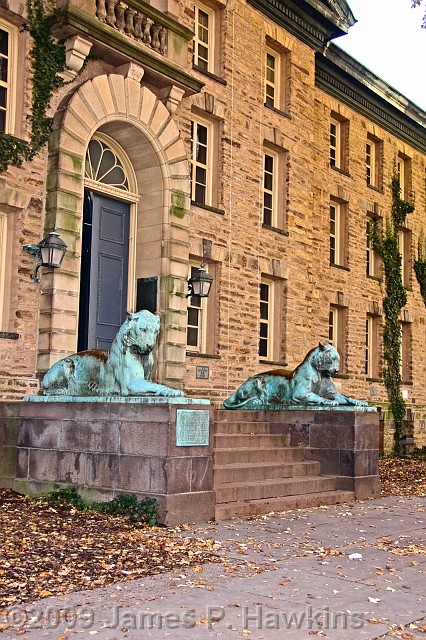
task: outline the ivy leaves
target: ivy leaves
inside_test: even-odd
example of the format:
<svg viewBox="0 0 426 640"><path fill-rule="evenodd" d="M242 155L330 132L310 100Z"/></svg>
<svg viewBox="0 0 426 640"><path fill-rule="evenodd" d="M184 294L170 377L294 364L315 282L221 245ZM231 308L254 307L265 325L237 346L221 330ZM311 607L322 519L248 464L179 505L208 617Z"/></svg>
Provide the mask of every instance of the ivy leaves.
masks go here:
<svg viewBox="0 0 426 640"><path fill-rule="evenodd" d="M414 260L414 269L416 277L420 287L420 291L425 305L426 307L426 258L425 254L426 246L424 235L423 233L419 236L418 245L418 256L416 260Z"/></svg>
<svg viewBox="0 0 426 640"><path fill-rule="evenodd" d="M25 160L31 160L46 143L50 134L52 121L46 114L54 90L62 85L64 81L58 74L66 68L65 55L65 47L63 43L56 43L51 36L51 16L45 15L42 0L27 0L28 22L24 29L28 31L34 42L30 52L33 70L32 85L33 93L32 100L31 135L29 144L9 134L0 131L0 171L5 171L10 164L19 165Z"/></svg>
<svg viewBox="0 0 426 640"><path fill-rule="evenodd" d="M383 305L385 320L383 332L384 348L383 354L385 365L383 372L384 380L387 391L395 429L394 436L394 454L399 456L402 452L400 440L403 434L406 407L401 391L402 380L401 375L401 344L402 338L400 320L400 314L407 302L407 296L402 277L402 259L399 247L399 230L406 220L407 215L414 211L414 205L402 199L401 194L400 178L395 164L391 180L391 192L392 198L391 215L387 218L385 231L379 229L376 221L371 223L370 233L373 248L382 259L385 277L385 286L386 294L383 300Z"/></svg>

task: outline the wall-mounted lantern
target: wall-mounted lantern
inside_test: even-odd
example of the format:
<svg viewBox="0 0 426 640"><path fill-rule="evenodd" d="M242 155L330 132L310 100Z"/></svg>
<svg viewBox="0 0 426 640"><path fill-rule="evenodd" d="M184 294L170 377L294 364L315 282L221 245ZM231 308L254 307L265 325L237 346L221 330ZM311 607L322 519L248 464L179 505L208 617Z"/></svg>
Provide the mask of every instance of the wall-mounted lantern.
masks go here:
<svg viewBox="0 0 426 640"><path fill-rule="evenodd" d="M188 287L189 291L187 297L193 296L204 297L208 297L213 279L207 272L204 266L203 262L197 270L196 275L192 276L188 281Z"/></svg>
<svg viewBox="0 0 426 640"><path fill-rule="evenodd" d="M31 278L37 283L41 283L41 280L37 275L39 268L43 266L54 268L60 267L67 248L67 246L61 238L54 228L39 244L27 244L22 247L28 254L33 255L39 260L39 264L36 267L34 274L31 274Z"/></svg>

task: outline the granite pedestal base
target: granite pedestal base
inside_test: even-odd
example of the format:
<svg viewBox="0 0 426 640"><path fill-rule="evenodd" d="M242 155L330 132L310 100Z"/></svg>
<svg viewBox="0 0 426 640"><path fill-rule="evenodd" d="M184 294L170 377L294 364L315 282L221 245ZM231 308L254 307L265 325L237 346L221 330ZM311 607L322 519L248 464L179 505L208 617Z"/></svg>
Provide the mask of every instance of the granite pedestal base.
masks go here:
<svg viewBox="0 0 426 640"><path fill-rule="evenodd" d="M187 522L206 521L214 517L214 496L212 488L212 436L213 409L208 402L173 398L172 402L156 400L150 403L102 401L88 402L35 401L14 403L0 403L0 484L30 495L40 494L62 486L75 486L83 497L94 500L109 500L121 493L134 493L141 499L146 496L156 498L159 503L161 523L171 525ZM199 411L205 428L203 444L195 444L188 429L179 438L176 430L180 422L180 411L190 412L190 418Z"/></svg>

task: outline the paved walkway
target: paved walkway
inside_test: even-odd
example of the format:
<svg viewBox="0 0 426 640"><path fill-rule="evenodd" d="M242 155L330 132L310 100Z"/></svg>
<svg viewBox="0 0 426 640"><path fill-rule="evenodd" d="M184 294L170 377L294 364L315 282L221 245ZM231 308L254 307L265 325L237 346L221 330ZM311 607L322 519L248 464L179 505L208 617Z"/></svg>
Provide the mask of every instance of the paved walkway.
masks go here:
<svg viewBox="0 0 426 640"><path fill-rule="evenodd" d="M184 640L211 638L229 639L250 638L258 640L329 638L334 640L402 638L416 640L426 640L426 498L391 497L350 504L296 511L244 520L230 521L189 528L185 535L214 538L222 543L218 552L224 562L189 569L183 574L172 573L44 600L13 610L17 620L28 619L23 628L11 627L0 634L0 639L63 640L89 639L110 640L157 638ZM68 627L57 619L59 609L68 609ZM50 616L50 625L39 626L40 613Z"/></svg>

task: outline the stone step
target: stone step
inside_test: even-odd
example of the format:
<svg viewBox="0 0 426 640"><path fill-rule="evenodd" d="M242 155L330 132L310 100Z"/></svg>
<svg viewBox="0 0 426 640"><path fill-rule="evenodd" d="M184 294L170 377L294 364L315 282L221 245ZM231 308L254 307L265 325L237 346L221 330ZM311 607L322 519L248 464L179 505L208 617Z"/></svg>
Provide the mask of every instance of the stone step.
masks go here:
<svg viewBox="0 0 426 640"><path fill-rule="evenodd" d="M215 466L214 471L214 481L216 485L220 485L230 482L237 482L261 480L316 475L320 475L320 463L316 461L302 461L300 462L292 462L270 463L266 462L259 464L252 464L248 465L245 463L221 465Z"/></svg>
<svg viewBox="0 0 426 640"><path fill-rule="evenodd" d="M236 448L229 448L215 449L214 458L214 465L221 465L245 463L246 464L266 462L295 462L304 460L304 448L300 447L281 447L277 448L267 447L254 448L246 447L240 447Z"/></svg>
<svg viewBox="0 0 426 640"><path fill-rule="evenodd" d="M283 497L304 494L314 494L325 493L337 490L337 478L334 476L305 476L307 477L272 479L260 481L252 481L236 483L228 483L215 486L216 504L238 502L251 502L254 500L262 500L270 498Z"/></svg>
<svg viewBox="0 0 426 640"><path fill-rule="evenodd" d="M261 421L257 422L242 420L236 421L215 421L215 433L232 434L242 433L261 434L268 434L270 431L270 423Z"/></svg>
<svg viewBox="0 0 426 640"><path fill-rule="evenodd" d="M231 434L226 434L220 433L214 436L214 447L218 449L231 448L248 448L252 447L257 449L263 447L288 447L290 443L289 440L290 440L289 436L281 434L251 434L247 433Z"/></svg>
<svg viewBox="0 0 426 640"><path fill-rule="evenodd" d="M217 409L215 413L215 420L222 422L243 422L247 420L247 418L252 422L258 419L261 423L265 418L265 414L263 410L255 411L257 410L252 410L248 411L243 409L235 410Z"/></svg>
<svg viewBox="0 0 426 640"><path fill-rule="evenodd" d="M215 517L216 521L226 520L238 517L244 517L291 510L298 509L304 509L314 507L351 502L355 499L353 492L337 490L317 493L295 495L257 500L252 500L245 502L235 502L223 504L217 504L215 512Z"/></svg>

